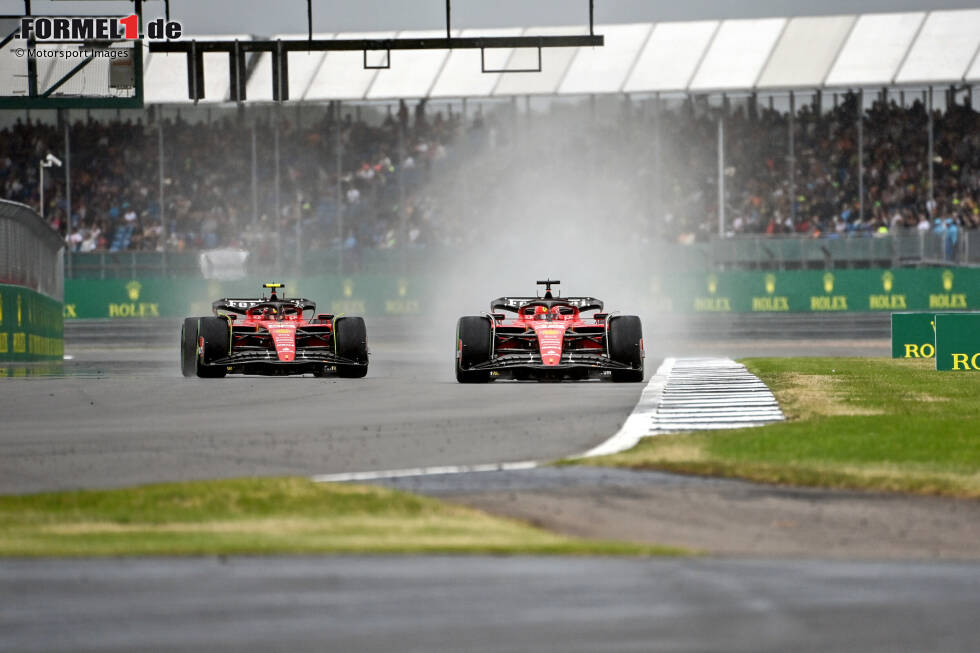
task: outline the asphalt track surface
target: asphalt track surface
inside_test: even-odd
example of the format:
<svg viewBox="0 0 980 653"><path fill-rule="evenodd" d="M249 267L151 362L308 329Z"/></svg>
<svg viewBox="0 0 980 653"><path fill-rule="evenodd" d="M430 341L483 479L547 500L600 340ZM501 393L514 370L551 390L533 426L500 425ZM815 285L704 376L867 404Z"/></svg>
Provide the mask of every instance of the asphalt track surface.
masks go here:
<svg viewBox="0 0 980 653"><path fill-rule="evenodd" d="M975 651L980 637L980 564L970 562L697 559L423 557L229 558L71 560L0 560L0 651L246 650L429 651L897 651ZM585 450L613 434L633 407L643 385L609 383L456 385L451 376L451 352L417 349L400 340L374 337L370 377L362 380L233 377L215 381L180 378L176 365L176 347L107 347L105 342L68 343L73 359L52 374L0 381L0 494L65 488L123 486L156 481L260 475L306 474L554 458ZM659 364L659 354L886 354L882 343L846 342L815 348L802 342L686 343L663 352L648 341L650 371Z"/></svg>
<svg viewBox="0 0 980 653"><path fill-rule="evenodd" d="M497 382L485 385L458 385L452 374L452 342L443 351L414 348L403 342L392 343L372 338L369 376L363 379L233 376L222 379L183 379L177 365L177 348L131 348L67 347L73 359L54 375L4 380L0 403L3 424L0 437L0 493L134 485L150 482L249 476L305 475L432 466L552 459L583 452L612 435L635 405L643 385L594 381L575 383ZM654 370L659 360L647 361Z"/></svg>
<svg viewBox="0 0 980 653"><path fill-rule="evenodd" d="M880 652L915 651L935 653L976 651L977 615L980 611L980 567L957 564L927 565L922 564L651 559L431 557L414 558L364 557L258 559L254 558L57 561L6 561L0 569L0 595L19 599L0 603L0 651L314 651L430 653L434 651L594 653L598 651Z"/></svg>

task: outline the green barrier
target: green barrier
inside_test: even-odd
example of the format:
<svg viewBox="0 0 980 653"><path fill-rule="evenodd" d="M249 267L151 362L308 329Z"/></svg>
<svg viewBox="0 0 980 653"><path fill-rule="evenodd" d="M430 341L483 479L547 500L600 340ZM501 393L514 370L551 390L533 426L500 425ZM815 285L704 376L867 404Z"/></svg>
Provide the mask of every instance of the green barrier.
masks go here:
<svg viewBox="0 0 980 653"><path fill-rule="evenodd" d="M222 297L255 297L259 295L262 283L269 279L249 279L231 282L178 279L95 280L66 280L64 315L65 319L131 319L207 315L211 313L211 302ZM359 275L350 277L330 276L304 278L301 282L285 277L281 279L286 285L286 295L292 297L302 296L316 301L320 312L354 315L416 315L422 313L423 301L419 280L394 276Z"/></svg>
<svg viewBox="0 0 980 653"><path fill-rule="evenodd" d="M27 288L13 285L0 284L0 361L9 362L21 362L62 359L64 350L62 303ZM0 369L0 376L4 375Z"/></svg>
<svg viewBox="0 0 980 653"><path fill-rule="evenodd" d="M892 313L891 320L892 358L935 358L935 313Z"/></svg>
<svg viewBox="0 0 980 653"><path fill-rule="evenodd" d="M819 271L809 270L766 272L760 271L733 271L693 274L680 276L665 274L651 281L650 286L658 288L663 296L654 298L662 305L670 305L674 311L702 313L719 312L749 313L756 312L872 312L970 310L980 309L980 268L917 268L913 269L874 269Z"/></svg>
<svg viewBox="0 0 980 653"><path fill-rule="evenodd" d="M967 313L961 314L952 313L936 315L936 369L942 371L980 371L980 314Z"/></svg>
<svg viewBox="0 0 980 653"><path fill-rule="evenodd" d="M645 282L639 279L635 286L639 304L666 313L766 312L829 313L860 312L931 312L953 310L980 310L980 269L962 268L888 269L767 272L763 271L687 272L680 270L650 275ZM234 282L221 282L174 278L140 278L113 280L75 279L66 281L65 319L100 318L126 319L209 314L212 300L221 297L255 297L264 279L253 278ZM285 276L288 294L323 302L319 308L325 312L372 316L421 314L430 293L438 293L439 279L408 275L362 274L349 276L325 275L302 278L302 286ZM586 291L602 297L602 287Z"/></svg>

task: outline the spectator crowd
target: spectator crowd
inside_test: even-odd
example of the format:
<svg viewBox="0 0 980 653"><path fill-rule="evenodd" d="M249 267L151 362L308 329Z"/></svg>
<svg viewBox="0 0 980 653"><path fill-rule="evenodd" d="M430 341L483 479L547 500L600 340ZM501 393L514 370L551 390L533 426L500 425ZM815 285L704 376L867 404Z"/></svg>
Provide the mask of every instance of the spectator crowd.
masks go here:
<svg viewBox="0 0 980 653"><path fill-rule="evenodd" d="M520 114L512 104L480 106L466 113L433 111L422 100L411 108L404 101L362 121L347 107L317 106L318 117L301 126L282 119L276 140L271 110L207 122L166 119L159 126L152 110L136 121L71 122L71 216L67 216L63 173L48 169L45 214L75 251L190 250L239 245L265 256L274 247L351 250L464 245L485 239L487 231L549 212L595 216L637 239L691 242L718 232L718 112L701 97L656 109L626 99L614 119L598 118L589 103L552 103L547 112ZM794 157L789 157L790 115L747 102L724 110L726 235L757 234L825 237L980 228L980 114L963 102L934 113L933 182L930 190L927 111L921 101L904 106L880 100L863 113L864 201L859 193L857 95L848 94L832 109L821 111L806 103L792 116ZM38 162L48 152L64 154L64 127L23 119L0 131L0 187L4 198L38 206Z"/></svg>

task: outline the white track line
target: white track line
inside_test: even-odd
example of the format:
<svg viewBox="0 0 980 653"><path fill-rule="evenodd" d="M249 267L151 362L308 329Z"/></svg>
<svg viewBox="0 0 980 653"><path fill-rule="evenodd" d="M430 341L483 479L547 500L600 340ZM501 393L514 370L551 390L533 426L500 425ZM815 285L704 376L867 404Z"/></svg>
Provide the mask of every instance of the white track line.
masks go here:
<svg viewBox="0 0 980 653"><path fill-rule="evenodd" d="M755 426L782 420L784 416L769 388L739 364L725 358L697 359L666 358L642 391L639 401L618 432L608 439L580 456L585 457L613 454L632 448L644 437L670 432ZM531 469L545 463L537 461L409 468L405 469L324 474L311 477L314 482L344 482L420 476Z"/></svg>
<svg viewBox="0 0 980 653"><path fill-rule="evenodd" d="M674 358L666 358L648 383L633 411L619 431L609 439L582 455L592 456L618 452L633 447L641 436L631 435L638 430L640 423L648 419L648 413L655 412L659 402L659 396L673 366ZM544 463L544 461L524 461L509 463L430 467L395 470L373 471L327 474L312 476L313 482L335 482L366 481L379 479L489 471L496 471L532 469Z"/></svg>
<svg viewBox="0 0 980 653"><path fill-rule="evenodd" d="M521 462L429 467L394 470L372 471L326 474L313 476L311 480L315 482L340 482L359 481L418 476L455 474L475 472L507 471L531 469L537 467L540 463L533 461L523 461Z"/></svg>
<svg viewBox="0 0 980 653"><path fill-rule="evenodd" d="M590 457L617 453L635 446L643 436L647 435L649 430L648 426L651 418L656 412L659 406L663 392L677 359L666 357L644 389L638 402L632 412L618 432L607 440L584 453L581 457Z"/></svg>

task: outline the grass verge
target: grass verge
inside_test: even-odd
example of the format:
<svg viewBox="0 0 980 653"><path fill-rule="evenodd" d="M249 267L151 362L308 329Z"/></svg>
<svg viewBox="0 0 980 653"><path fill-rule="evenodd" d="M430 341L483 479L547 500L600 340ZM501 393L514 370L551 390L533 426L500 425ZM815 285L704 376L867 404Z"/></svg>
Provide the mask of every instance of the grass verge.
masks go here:
<svg viewBox="0 0 980 653"><path fill-rule="evenodd" d="M743 478L756 481L809 486L879 490L980 498L980 374L935 372L933 361L845 358L758 358L741 361L772 389L789 421L756 428L650 437L628 452L575 462L588 464L660 469L679 472Z"/></svg>
<svg viewBox="0 0 980 653"><path fill-rule="evenodd" d="M363 554L428 553L483 554L674 555L684 553L679 549L628 543L578 539L544 531L514 520L494 517L472 509L385 488L342 484L321 484L300 478L275 478L173 483L114 490L89 490L0 497L0 556L83 556L354 553Z"/></svg>

